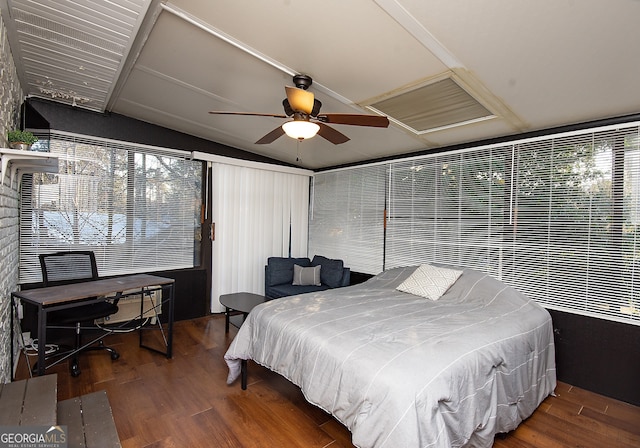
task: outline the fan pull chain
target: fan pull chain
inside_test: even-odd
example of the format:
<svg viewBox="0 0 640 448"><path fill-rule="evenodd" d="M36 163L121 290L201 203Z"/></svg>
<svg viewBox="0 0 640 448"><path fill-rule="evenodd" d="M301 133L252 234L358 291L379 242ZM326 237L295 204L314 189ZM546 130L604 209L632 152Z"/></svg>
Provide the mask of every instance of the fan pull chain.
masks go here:
<svg viewBox="0 0 640 448"><path fill-rule="evenodd" d="M297 153L296 162L299 162L300 160L300 143L302 139L297 139Z"/></svg>

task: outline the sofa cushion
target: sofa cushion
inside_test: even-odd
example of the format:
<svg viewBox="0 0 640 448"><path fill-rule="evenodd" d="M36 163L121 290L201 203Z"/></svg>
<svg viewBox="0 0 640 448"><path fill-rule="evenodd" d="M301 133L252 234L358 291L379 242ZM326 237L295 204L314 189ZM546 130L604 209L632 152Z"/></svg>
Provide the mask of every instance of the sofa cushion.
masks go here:
<svg viewBox="0 0 640 448"><path fill-rule="evenodd" d="M322 266L319 265L315 266L303 267L294 263L294 269L293 280L292 285L303 286L310 285L321 286L321 270Z"/></svg>
<svg viewBox="0 0 640 448"><path fill-rule="evenodd" d="M295 258L273 257L269 257L267 262L270 275L268 279L268 286L272 286L276 285L285 284L291 285L293 280L293 266L296 264L300 266L306 267L311 265L309 258Z"/></svg>
<svg viewBox="0 0 640 448"><path fill-rule="evenodd" d="M335 288L340 287L343 276L343 270L344 264L342 260L330 259L323 256L315 255L311 264L313 266L321 266L320 275L321 283L327 285L331 288Z"/></svg>
<svg viewBox="0 0 640 448"><path fill-rule="evenodd" d="M311 285L301 286L289 284L283 284L270 287L269 289L268 298L273 299L301 294L326 290L330 288L326 285L319 286Z"/></svg>

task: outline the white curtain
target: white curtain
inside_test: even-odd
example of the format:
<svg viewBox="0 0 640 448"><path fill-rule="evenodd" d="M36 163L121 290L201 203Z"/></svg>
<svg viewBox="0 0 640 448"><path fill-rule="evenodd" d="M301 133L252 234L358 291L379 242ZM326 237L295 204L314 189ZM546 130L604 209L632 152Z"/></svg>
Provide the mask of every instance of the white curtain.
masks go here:
<svg viewBox="0 0 640 448"><path fill-rule="evenodd" d="M211 309L213 313L225 310L219 302L219 295L236 292L264 293L264 267L269 256L307 256L309 187L309 176L218 163L212 165L212 218L215 225L215 239L212 244L212 286Z"/></svg>

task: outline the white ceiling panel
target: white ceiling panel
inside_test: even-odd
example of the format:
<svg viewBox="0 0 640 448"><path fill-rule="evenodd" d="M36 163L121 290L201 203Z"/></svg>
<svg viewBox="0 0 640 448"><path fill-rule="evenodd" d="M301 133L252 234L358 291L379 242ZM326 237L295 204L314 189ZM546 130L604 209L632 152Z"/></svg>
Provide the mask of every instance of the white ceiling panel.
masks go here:
<svg viewBox="0 0 640 448"><path fill-rule="evenodd" d="M440 0L402 2L412 15L446 43L449 50L456 54L484 85L507 104L534 129L556 126L618 115L637 113L640 105L639 96L631 93L634 78L640 74L640 28L637 24L640 17L640 2L633 0L613 0L604 2L599 0L564 0L554 1L502 0L475 2Z"/></svg>

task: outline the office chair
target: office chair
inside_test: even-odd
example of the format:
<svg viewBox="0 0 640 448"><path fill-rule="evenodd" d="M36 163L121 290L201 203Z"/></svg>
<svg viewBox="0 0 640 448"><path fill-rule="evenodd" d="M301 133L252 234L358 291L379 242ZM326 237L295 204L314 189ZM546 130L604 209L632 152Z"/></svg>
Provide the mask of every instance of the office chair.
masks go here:
<svg viewBox="0 0 640 448"><path fill-rule="evenodd" d="M105 301L49 312L47 320L47 327L69 328L72 324L76 329L75 338L74 354L70 365L71 375L77 377L80 373L78 355L82 352L90 350L107 350L111 355L111 359L115 360L119 358L118 352L112 348L104 345L102 339L95 345L91 345L79 351L82 344L82 330L88 326L95 327L94 319L105 318L118 312L117 299L110 301ZM73 251L71 252L59 252L39 255L44 287L54 286L95 280L99 279L95 256L92 251Z"/></svg>

